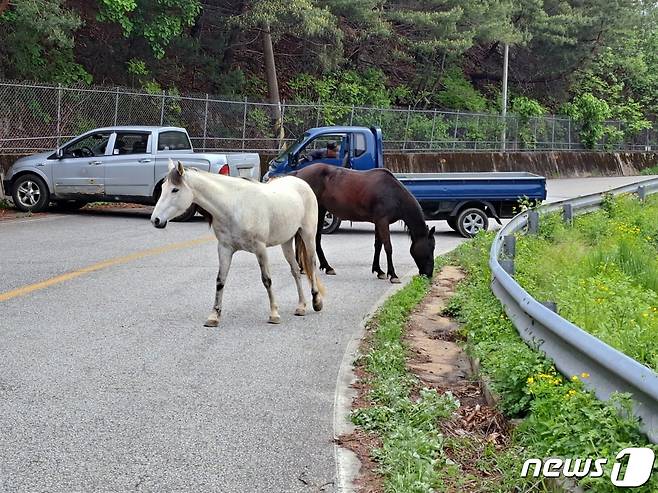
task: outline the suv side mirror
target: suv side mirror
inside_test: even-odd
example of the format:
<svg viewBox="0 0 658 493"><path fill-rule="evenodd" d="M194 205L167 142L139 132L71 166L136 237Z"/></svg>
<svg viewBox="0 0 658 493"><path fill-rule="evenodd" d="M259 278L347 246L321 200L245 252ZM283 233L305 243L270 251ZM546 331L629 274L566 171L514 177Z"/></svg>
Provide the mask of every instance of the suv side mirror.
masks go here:
<svg viewBox="0 0 658 493"><path fill-rule="evenodd" d="M59 147L56 151L56 156L58 159L62 159L63 157L63 150L60 148Z"/></svg>

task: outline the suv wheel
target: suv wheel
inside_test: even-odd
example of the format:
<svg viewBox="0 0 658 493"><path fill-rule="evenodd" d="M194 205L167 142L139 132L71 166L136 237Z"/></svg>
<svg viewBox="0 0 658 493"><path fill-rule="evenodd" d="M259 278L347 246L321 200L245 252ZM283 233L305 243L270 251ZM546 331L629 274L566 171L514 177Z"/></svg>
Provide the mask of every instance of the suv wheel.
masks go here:
<svg viewBox="0 0 658 493"><path fill-rule="evenodd" d="M44 181L39 176L32 174L26 174L17 178L12 187L12 195L15 206L20 210L24 212L32 211L33 212L39 212L45 209L49 202L49 191Z"/></svg>

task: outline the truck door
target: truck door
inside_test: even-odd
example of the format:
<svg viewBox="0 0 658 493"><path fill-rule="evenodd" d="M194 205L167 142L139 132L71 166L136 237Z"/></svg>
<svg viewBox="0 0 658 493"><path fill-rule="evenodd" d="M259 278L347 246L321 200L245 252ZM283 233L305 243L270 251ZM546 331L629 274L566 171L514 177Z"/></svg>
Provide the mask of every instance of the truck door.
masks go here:
<svg viewBox="0 0 658 493"><path fill-rule="evenodd" d="M104 164L111 132L104 131L86 134L65 146L59 151L61 156L57 161L53 162L52 168L54 189L55 195L59 197L101 197L104 193Z"/></svg>
<svg viewBox="0 0 658 493"><path fill-rule="evenodd" d="M352 134L351 143L352 150L351 157L351 167L356 170L367 170L373 168L372 146L372 142L368 145L372 138L368 139L368 135L362 132L356 132Z"/></svg>
<svg viewBox="0 0 658 493"><path fill-rule="evenodd" d="M155 163L152 153L152 133L145 131L116 131L112 140L111 155L105 158L105 195L110 196L146 197L150 195L154 185L154 175Z"/></svg>

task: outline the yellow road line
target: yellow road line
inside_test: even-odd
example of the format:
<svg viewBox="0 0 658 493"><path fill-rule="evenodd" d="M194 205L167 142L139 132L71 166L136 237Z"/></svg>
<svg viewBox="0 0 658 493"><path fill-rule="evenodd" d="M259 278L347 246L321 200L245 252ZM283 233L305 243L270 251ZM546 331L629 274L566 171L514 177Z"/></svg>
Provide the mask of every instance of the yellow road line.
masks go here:
<svg viewBox="0 0 658 493"><path fill-rule="evenodd" d="M140 251L131 254L102 261L77 270L65 273L36 283L23 286L6 292L0 293L0 302L6 301L21 296L61 283L71 280L86 274L147 257L187 248L206 243L213 240L215 236L205 236L196 239L183 242L175 243Z"/></svg>

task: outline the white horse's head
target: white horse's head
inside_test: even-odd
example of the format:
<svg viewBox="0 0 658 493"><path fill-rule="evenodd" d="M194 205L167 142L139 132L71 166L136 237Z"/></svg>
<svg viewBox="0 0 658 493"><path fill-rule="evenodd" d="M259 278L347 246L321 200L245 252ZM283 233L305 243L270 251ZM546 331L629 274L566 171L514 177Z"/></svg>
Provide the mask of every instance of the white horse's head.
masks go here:
<svg viewBox="0 0 658 493"><path fill-rule="evenodd" d="M192 204L193 200L193 193L186 181L186 172L180 160L175 164L170 158L169 163L169 172L161 187L161 193L151 217L152 224L157 228L165 228L169 220L177 217L184 213Z"/></svg>

